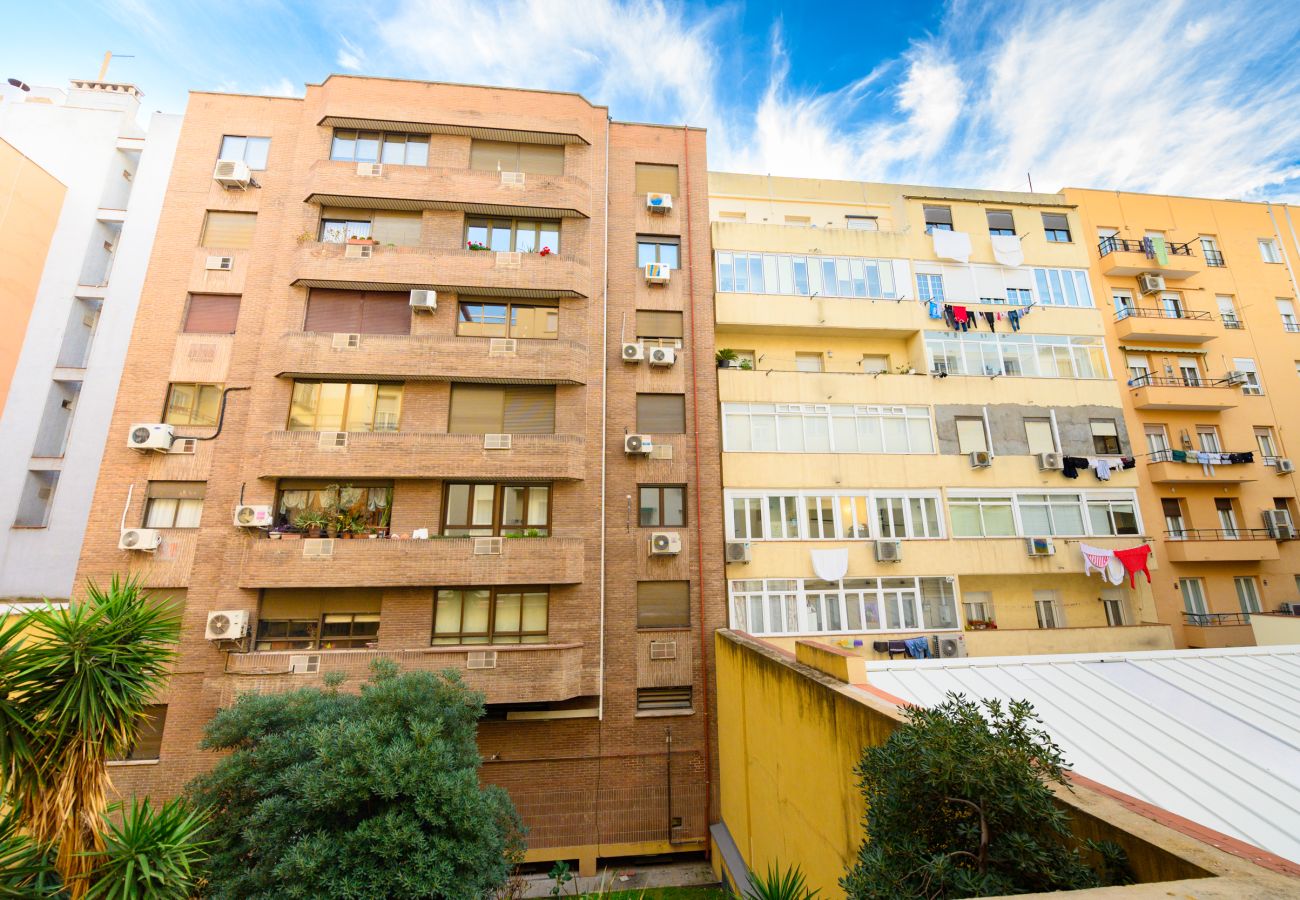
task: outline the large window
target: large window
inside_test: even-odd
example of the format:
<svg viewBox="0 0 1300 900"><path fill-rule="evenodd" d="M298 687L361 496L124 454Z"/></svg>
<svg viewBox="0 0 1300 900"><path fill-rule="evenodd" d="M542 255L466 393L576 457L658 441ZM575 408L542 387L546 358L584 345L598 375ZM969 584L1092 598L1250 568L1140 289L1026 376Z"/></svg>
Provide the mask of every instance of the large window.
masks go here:
<svg viewBox="0 0 1300 900"><path fill-rule="evenodd" d="M923 209L925 228L925 233L930 234L936 230L953 231L951 208L946 206L935 206L925 205Z"/></svg>
<svg viewBox="0 0 1300 900"><path fill-rule="evenodd" d="M1044 335L925 332L925 345L931 371L953 375L966 375L1092 379L1109 379L1110 373L1102 338Z"/></svg>
<svg viewBox="0 0 1300 900"><path fill-rule="evenodd" d="M251 247L256 220L256 213L247 212L208 211L205 215L200 245L205 248L214 248L226 250L245 249Z"/></svg>
<svg viewBox="0 0 1300 900"><path fill-rule="evenodd" d="M412 320L408 293L395 291L363 291L320 289L312 289L309 295L303 330L307 332L326 333L387 334L409 334Z"/></svg>
<svg viewBox="0 0 1300 900"><path fill-rule="evenodd" d="M366 383L295 381L288 421L288 431L366 432L398 431L403 388L401 383Z"/></svg>
<svg viewBox="0 0 1300 900"><path fill-rule="evenodd" d="M330 159L336 160L404 165L427 166L429 139L427 134L410 134L397 132L363 131L344 129L336 129L333 135Z"/></svg>
<svg viewBox="0 0 1300 900"><path fill-rule="evenodd" d="M448 432L463 434L553 434L555 430L555 389L553 385L488 385L457 383L451 386Z"/></svg>
<svg viewBox="0 0 1300 900"><path fill-rule="evenodd" d="M1067 243L1071 242L1071 236L1067 215L1054 213L1042 213L1042 219L1045 237L1048 242Z"/></svg>
<svg viewBox="0 0 1300 900"><path fill-rule="evenodd" d="M952 579L944 577L906 577L902 578L847 578L834 582L798 578L736 580L729 582L731 627L757 635L782 635L954 629L959 627Z"/></svg>
<svg viewBox="0 0 1300 900"><path fill-rule="evenodd" d="M922 406L886 406L826 404L723 403L724 450L728 452L857 453L934 453L934 442L930 408Z"/></svg>
<svg viewBox="0 0 1300 900"><path fill-rule="evenodd" d="M147 489L144 528L199 528L205 492L206 482L149 482Z"/></svg>
<svg viewBox="0 0 1300 900"><path fill-rule="evenodd" d="M686 430L685 423L685 394L662 394L640 393L636 395L636 429L637 433L656 434L684 434Z"/></svg>
<svg viewBox="0 0 1300 900"><path fill-rule="evenodd" d="M1016 535L1012 496L971 496L949 498L949 509L954 537L1006 537Z"/></svg>
<svg viewBox="0 0 1300 900"><path fill-rule="evenodd" d="M186 333L231 334L235 333L241 299L240 295L200 294L190 294L182 330Z"/></svg>
<svg viewBox="0 0 1300 900"><path fill-rule="evenodd" d="M636 163L634 189L637 194L658 193L665 193L675 196L679 194L679 177L678 166L674 165L646 163Z"/></svg>
<svg viewBox="0 0 1300 900"><path fill-rule="evenodd" d="M523 143L474 139L471 143L470 169L478 171L513 172L560 175L564 173L565 150L564 145Z"/></svg>
<svg viewBox="0 0 1300 900"><path fill-rule="evenodd" d="M672 236L637 235L637 264L640 268L652 263L661 263L667 265L671 269L679 269L679 250L680 238Z"/></svg>
<svg viewBox="0 0 1300 900"><path fill-rule="evenodd" d="M499 252L515 251L525 253L539 252L545 249L552 253L558 253L560 249L560 222L556 220L527 220L507 218L466 217L465 241L467 246Z"/></svg>
<svg viewBox="0 0 1300 900"><path fill-rule="evenodd" d="M518 535L545 536L549 534L551 513L549 484L527 484L455 483L446 484L444 496L442 534L450 536L511 536Z"/></svg>
<svg viewBox="0 0 1300 900"><path fill-rule="evenodd" d="M1013 215L1010 210L994 210L990 209L985 211L990 236L1015 236L1015 229Z"/></svg>
<svg viewBox="0 0 1300 900"><path fill-rule="evenodd" d="M318 236L320 241L326 243L341 243L351 239L369 238L382 245L418 246L421 238L422 216L421 212L380 210L376 211L327 208L322 210Z"/></svg>
<svg viewBox="0 0 1300 900"><path fill-rule="evenodd" d="M727 492L726 536L728 540L756 541L770 540L926 539L943 537L938 491L896 493L881 491L792 490L781 492Z"/></svg>
<svg viewBox="0 0 1300 900"><path fill-rule="evenodd" d="M681 527L686 525L686 489L684 485L643 485L638 488L639 498L639 511L638 524L643 527Z"/></svg>
<svg viewBox="0 0 1300 900"><path fill-rule="evenodd" d="M393 491L393 482L376 480L357 480L342 483L324 480L282 480L278 486L275 519L275 525L301 531L317 529L326 534L337 533L340 529L354 533L387 533L390 521Z"/></svg>
<svg viewBox="0 0 1300 900"><path fill-rule="evenodd" d="M1140 531L1136 500L1132 492L1085 491L1079 492L1006 493L1002 494L966 494L949 492L949 507L953 537L987 537L1042 536L1074 537L1138 535Z"/></svg>
<svg viewBox="0 0 1300 900"><path fill-rule="evenodd" d="M639 581L637 585L637 628L685 628L691 626L689 581Z"/></svg>
<svg viewBox="0 0 1300 900"><path fill-rule="evenodd" d="M848 257L796 256L780 254L716 251L717 291L779 295L880 298L897 299L894 267L890 260Z"/></svg>
<svg viewBox="0 0 1300 900"><path fill-rule="evenodd" d="M558 335L559 308L556 303L535 302L523 303L505 300L476 299L472 300L461 300L458 305L457 334L464 336L534 339L556 339Z"/></svg>
<svg viewBox="0 0 1300 900"><path fill-rule="evenodd" d="M1043 305L1083 308L1092 308L1094 304L1087 271L1082 269L1033 268L1033 272L1038 302Z"/></svg>
<svg viewBox="0 0 1300 900"><path fill-rule="evenodd" d="M683 314L678 311L636 310L636 323L637 341L646 346L663 346L681 348L683 336Z"/></svg>
<svg viewBox="0 0 1300 900"><path fill-rule="evenodd" d="M218 160L227 161L241 161L247 164L250 170L259 171L267 168L270 141L270 137L260 137L225 135L222 139Z"/></svg>
<svg viewBox="0 0 1300 900"><path fill-rule="evenodd" d="M214 384L172 383L169 387L163 423L175 425L198 425L203 426L216 425L219 415L222 386Z"/></svg>
<svg viewBox="0 0 1300 900"><path fill-rule="evenodd" d="M548 619L548 589L544 587L521 588L515 587L495 588L440 588L435 593L432 645L545 643L547 639Z"/></svg>

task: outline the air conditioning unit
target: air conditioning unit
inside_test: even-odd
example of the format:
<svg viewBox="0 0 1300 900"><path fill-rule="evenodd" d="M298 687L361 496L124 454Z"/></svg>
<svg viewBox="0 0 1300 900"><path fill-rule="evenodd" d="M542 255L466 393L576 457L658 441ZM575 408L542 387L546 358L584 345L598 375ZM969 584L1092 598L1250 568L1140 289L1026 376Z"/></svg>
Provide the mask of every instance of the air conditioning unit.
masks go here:
<svg viewBox="0 0 1300 900"><path fill-rule="evenodd" d="M224 188L229 189L235 188L243 190L247 189L252 181L251 170L245 162L238 160L219 160L216 164L213 174L213 179Z"/></svg>
<svg viewBox="0 0 1300 900"><path fill-rule="evenodd" d="M269 527L272 523L272 507L268 505L236 505L233 514L233 523L235 527L256 528Z"/></svg>
<svg viewBox="0 0 1300 900"><path fill-rule="evenodd" d="M348 432L320 432L318 436L318 450L345 450L348 446Z"/></svg>
<svg viewBox="0 0 1300 900"><path fill-rule="evenodd" d="M383 164L374 162L362 162L357 164L357 175L365 177L375 177L382 176L383 172Z"/></svg>
<svg viewBox="0 0 1300 900"><path fill-rule="evenodd" d="M725 559L727 563L747 563L751 562L751 543L743 541L730 541L725 544Z"/></svg>
<svg viewBox="0 0 1300 900"><path fill-rule="evenodd" d="M490 356L512 355L517 353L517 339L509 338L490 338L488 352Z"/></svg>
<svg viewBox="0 0 1300 900"><path fill-rule="evenodd" d="M1050 538L1042 537L1032 537L1026 539L1026 551L1029 556L1050 556L1055 554L1055 548L1054 543Z"/></svg>
<svg viewBox="0 0 1300 900"><path fill-rule="evenodd" d="M174 438L174 430L171 425L163 424L136 424L131 426L128 435L128 448L143 451L167 452L171 448Z"/></svg>
<svg viewBox="0 0 1300 900"><path fill-rule="evenodd" d="M675 555L681 552L682 546L680 534L676 532L651 532L649 539L649 555Z"/></svg>
<svg viewBox="0 0 1300 900"><path fill-rule="evenodd" d="M969 655L964 636L960 634L953 635L941 635L937 639L939 658L964 658Z"/></svg>
<svg viewBox="0 0 1300 900"><path fill-rule="evenodd" d="M410 298L409 305L414 312L433 313L437 308L437 293L435 290L423 289L410 290Z"/></svg>
<svg viewBox="0 0 1300 900"><path fill-rule="evenodd" d="M1049 470L1059 470L1063 469L1063 459L1061 454L1052 452L1040 453L1036 455L1039 469L1044 471Z"/></svg>
<svg viewBox="0 0 1300 900"><path fill-rule="evenodd" d="M1276 474L1288 474L1295 472L1295 464L1291 459L1285 458L1278 458L1275 463L1275 468Z"/></svg>
<svg viewBox="0 0 1300 900"><path fill-rule="evenodd" d="M649 455L653 449L653 441L649 435L637 434L629 434L625 436L624 447L626 454L633 455Z"/></svg>
<svg viewBox="0 0 1300 900"><path fill-rule="evenodd" d="M206 258L205 269L212 271L231 271L233 268L233 257L227 256L209 256Z"/></svg>
<svg viewBox="0 0 1300 900"><path fill-rule="evenodd" d="M677 642L674 640L656 640L649 643L649 658L652 660L671 660L677 658Z"/></svg>
<svg viewBox="0 0 1300 900"><path fill-rule="evenodd" d="M359 349L361 341L361 335L358 333L334 333L332 337L332 349L338 350L353 349Z"/></svg>
<svg viewBox="0 0 1300 900"><path fill-rule="evenodd" d="M649 350L648 359L649 365L655 366L670 367L674 365L676 358L675 349L666 347L654 347Z"/></svg>
<svg viewBox="0 0 1300 900"><path fill-rule="evenodd" d="M504 186L512 186L523 187L526 183L526 173L522 172L514 172L502 171L500 174L500 183Z"/></svg>
<svg viewBox="0 0 1300 900"><path fill-rule="evenodd" d="M490 433L484 435L483 449L506 450L512 449L512 435L508 433Z"/></svg>
<svg viewBox="0 0 1300 900"><path fill-rule="evenodd" d="M130 528L121 530L119 542L119 549L124 550L155 552L162 542L162 532L156 529L146 528Z"/></svg>
<svg viewBox="0 0 1300 900"><path fill-rule="evenodd" d="M239 640L248 634L249 615L247 610L225 610L208 612L205 633L205 638L209 640Z"/></svg>
<svg viewBox="0 0 1300 900"><path fill-rule="evenodd" d="M902 555L902 545L900 540L877 540L875 543L875 557L877 562L897 562L901 561Z"/></svg>
<svg viewBox="0 0 1300 900"><path fill-rule="evenodd" d="M368 259L372 258L374 245L369 243L346 243L344 249L344 258L353 259Z"/></svg>
<svg viewBox="0 0 1300 900"><path fill-rule="evenodd" d="M1165 290L1166 286L1165 280L1162 275L1151 273L1142 273L1138 277L1140 292L1144 295L1161 292Z"/></svg>
<svg viewBox="0 0 1300 900"><path fill-rule="evenodd" d="M972 451L969 455L970 464L972 468L981 468L990 467L992 462L992 455L987 451Z"/></svg>
<svg viewBox="0 0 1300 900"><path fill-rule="evenodd" d="M622 344L622 349L621 353L623 361L628 362L639 362L645 360L645 348L639 343L626 342Z"/></svg>
<svg viewBox="0 0 1300 900"><path fill-rule="evenodd" d="M1276 540L1292 540L1296 538L1296 530L1292 521L1289 511L1284 509L1267 509L1263 511L1264 524L1270 536Z"/></svg>
<svg viewBox="0 0 1300 900"><path fill-rule="evenodd" d="M476 537L473 539L472 554L476 556L483 555L501 555L503 551L503 545L504 539L501 537Z"/></svg>
<svg viewBox="0 0 1300 900"><path fill-rule="evenodd" d="M289 674L314 674L319 673L321 657L318 653L309 655L292 655L289 659Z"/></svg>
<svg viewBox="0 0 1300 900"><path fill-rule="evenodd" d="M665 193L660 193L652 192L647 194L646 199L647 210L653 213L665 214L671 210L673 206L672 195Z"/></svg>
<svg viewBox="0 0 1300 900"><path fill-rule="evenodd" d="M654 285L666 285L670 282L671 272L670 267L665 263L652 262L645 265L644 270L644 276L647 284Z"/></svg>

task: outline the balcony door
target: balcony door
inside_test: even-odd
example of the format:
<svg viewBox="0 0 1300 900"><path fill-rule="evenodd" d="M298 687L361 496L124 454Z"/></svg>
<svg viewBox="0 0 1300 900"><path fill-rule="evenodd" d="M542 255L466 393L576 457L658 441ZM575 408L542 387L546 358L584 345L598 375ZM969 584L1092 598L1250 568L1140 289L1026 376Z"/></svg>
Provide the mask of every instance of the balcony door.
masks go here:
<svg viewBox="0 0 1300 900"><path fill-rule="evenodd" d="M1168 461L1170 451L1167 428L1164 424L1154 425L1144 425L1144 432L1149 452L1153 461Z"/></svg>
<svg viewBox="0 0 1300 900"><path fill-rule="evenodd" d="M1203 579L1198 578L1184 578L1179 580L1179 589L1183 600L1185 613L1191 616L1205 616L1208 610L1206 604Z"/></svg>
<svg viewBox="0 0 1300 900"><path fill-rule="evenodd" d="M1232 500L1224 498L1216 498L1215 503L1219 521L1219 526L1223 534L1224 539L1235 540L1240 537L1237 519Z"/></svg>
<svg viewBox="0 0 1300 900"><path fill-rule="evenodd" d="M1058 592L1054 590L1035 590L1033 593L1038 625L1042 629L1065 628L1064 616L1060 606Z"/></svg>
<svg viewBox="0 0 1300 900"><path fill-rule="evenodd" d="M1234 583L1239 602L1239 608L1248 620L1250 614L1261 612L1262 608L1259 593L1258 583L1253 576L1240 576L1234 578Z"/></svg>
<svg viewBox="0 0 1300 900"><path fill-rule="evenodd" d="M1128 625L1126 607L1123 591L1118 589L1107 589L1102 592L1101 598L1106 616L1108 626L1113 627Z"/></svg>
<svg viewBox="0 0 1300 900"><path fill-rule="evenodd" d="M1195 386L1200 384L1201 380L1200 370L1198 360L1194 357L1178 357L1177 362L1180 376L1185 384L1191 386Z"/></svg>
<svg viewBox="0 0 1300 900"><path fill-rule="evenodd" d="M1126 362L1130 377L1132 383L1144 383L1150 377L1150 364L1149 357L1144 354L1127 353L1126 356Z"/></svg>
<svg viewBox="0 0 1300 900"><path fill-rule="evenodd" d="M1185 540L1185 524L1180 500L1171 498L1165 498L1161 500L1165 523L1165 529L1170 540Z"/></svg>
<svg viewBox="0 0 1300 900"><path fill-rule="evenodd" d="M1160 299L1160 306L1164 316L1168 318L1180 318L1184 317L1183 301L1180 294L1171 292L1166 292L1161 294Z"/></svg>

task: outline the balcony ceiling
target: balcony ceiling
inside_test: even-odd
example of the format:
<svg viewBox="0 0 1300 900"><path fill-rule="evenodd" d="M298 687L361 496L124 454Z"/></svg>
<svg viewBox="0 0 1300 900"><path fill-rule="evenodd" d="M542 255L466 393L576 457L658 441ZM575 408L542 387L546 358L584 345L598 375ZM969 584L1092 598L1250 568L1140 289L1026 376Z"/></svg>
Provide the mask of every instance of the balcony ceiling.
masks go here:
<svg viewBox="0 0 1300 900"><path fill-rule="evenodd" d="M295 287L368 291L406 291L418 289L426 289L467 296L482 297L506 297L528 299L586 299L586 295L572 289L556 289L445 284L441 283L403 283L374 281L298 278L290 284Z"/></svg>
<svg viewBox="0 0 1300 900"><path fill-rule="evenodd" d="M325 116L319 123L321 127L366 129L388 131L400 131L417 134L445 134L492 140L554 145L575 144L589 145L589 141L575 133L538 131L443 123L408 122L361 117Z"/></svg>
<svg viewBox="0 0 1300 900"><path fill-rule="evenodd" d="M439 200L412 198L391 198L319 193L313 192L306 197L304 202L321 206L340 207L352 209L371 209L413 211L428 209L462 211L470 214L541 219L568 218L589 218L577 209L567 208L505 205L453 200Z"/></svg>

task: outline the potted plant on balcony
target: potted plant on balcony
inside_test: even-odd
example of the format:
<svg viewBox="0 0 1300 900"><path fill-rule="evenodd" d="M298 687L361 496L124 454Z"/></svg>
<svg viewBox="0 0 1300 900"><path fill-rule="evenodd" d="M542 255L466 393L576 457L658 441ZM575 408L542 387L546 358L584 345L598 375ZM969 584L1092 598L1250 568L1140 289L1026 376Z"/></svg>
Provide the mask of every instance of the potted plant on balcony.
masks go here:
<svg viewBox="0 0 1300 900"><path fill-rule="evenodd" d="M466 246L469 251L488 251L489 247L486 243L477 241L467 241Z"/></svg>
<svg viewBox="0 0 1300 900"><path fill-rule="evenodd" d="M298 529L307 533L309 538L320 538L323 530L327 524L327 519L322 512L315 510L306 510L298 515L294 520L294 526Z"/></svg>
<svg viewBox="0 0 1300 900"><path fill-rule="evenodd" d="M735 350L728 348L723 348L716 351L715 358L718 368L737 368L738 356Z"/></svg>
<svg viewBox="0 0 1300 900"><path fill-rule="evenodd" d="M545 257L551 255L552 251L549 246L544 246L540 249L539 254L540 256Z"/></svg>
<svg viewBox="0 0 1300 900"><path fill-rule="evenodd" d="M363 236L349 235L345 241L349 244L362 244L373 245L378 243L375 239L369 236Z"/></svg>

